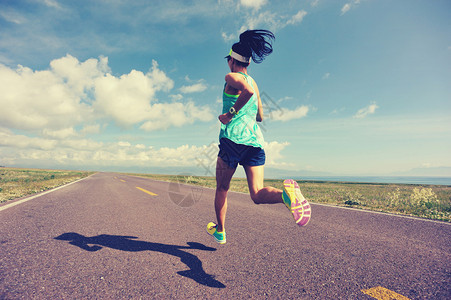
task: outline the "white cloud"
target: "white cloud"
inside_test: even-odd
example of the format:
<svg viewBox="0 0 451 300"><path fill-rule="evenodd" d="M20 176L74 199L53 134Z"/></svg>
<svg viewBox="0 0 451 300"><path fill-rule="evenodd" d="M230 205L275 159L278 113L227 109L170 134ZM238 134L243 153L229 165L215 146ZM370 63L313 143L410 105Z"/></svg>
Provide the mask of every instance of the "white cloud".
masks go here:
<svg viewBox="0 0 451 300"><path fill-rule="evenodd" d="M0 11L0 17L1 17L8 22L20 25L26 22L26 18L12 11L7 11L9 12L4 11Z"/></svg>
<svg viewBox="0 0 451 300"><path fill-rule="evenodd" d="M78 139L67 139L59 141L59 144L53 150L59 149L63 149L69 153L73 151L91 151L95 150L100 149L105 145L101 142L94 141L89 139L80 139L76 138Z"/></svg>
<svg viewBox="0 0 451 300"><path fill-rule="evenodd" d="M301 23L303 19L307 14L307 11L301 10L296 13L296 14L288 16L279 14L275 12L269 11L265 11L258 13L253 13L248 16L247 17L244 25L240 28L236 34L228 34L222 31L222 36L225 42L230 42L238 39L239 34L248 29L266 28L274 32L284 28L289 25L293 25Z"/></svg>
<svg viewBox="0 0 451 300"><path fill-rule="evenodd" d="M288 25L293 25L299 23L301 23L303 19L307 14L307 12L303 10L301 10L295 15L290 18L286 23Z"/></svg>
<svg viewBox="0 0 451 300"><path fill-rule="evenodd" d="M71 129L65 129L60 132L53 133L43 130L47 133L51 133L44 137L31 137L19 134L15 134L9 129L0 128L0 147L6 147L10 148L14 150L21 149L26 149L35 152L34 149L47 151L65 148L70 148L70 150L92 150L102 148L103 143L85 139L81 139L74 134L67 134L63 132L66 130L71 132ZM55 134L57 136L52 138L51 134ZM0 157L2 152L0 148ZM65 135L64 139L60 138Z"/></svg>
<svg viewBox="0 0 451 300"><path fill-rule="evenodd" d="M29 137L24 135L15 135L10 131L6 129L2 129L0 132L0 147L9 147L17 149L35 149L48 150L52 149L57 145L57 141L53 140L33 137Z"/></svg>
<svg viewBox="0 0 451 300"><path fill-rule="evenodd" d="M230 42L236 39L237 37L237 35L232 33L233 34L228 34L224 32L221 33L221 34L224 41L226 42Z"/></svg>
<svg viewBox="0 0 451 300"><path fill-rule="evenodd" d="M341 11L341 15L342 15L349 11L351 7L351 4L350 3L346 3L342 8Z"/></svg>
<svg viewBox="0 0 451 300"><path fill-rule="evenodd" d="M154 98L157 91L163 88L161 85L155 84L149 74L144 74L140 71L132 70L129 74L125 74L120 77L116 77L112 75L108 74L106 76L97 78L95 84L95 100L93 107L98 111L110 117L120 126L127 127L139 123L148 119L151 112L151 101L156 101ZM172 80L166 85L173 85Z"/></svg>
<svg viewBox="0 0 451 300"><path fill-rule="evenodd" d="M117 143L118 146L123 147L129 147L132 145L128 142L121 141Z"/></svg>
<svg viewBox="0 0 451 300"><path fill-rule="evenodd" d="M265 165L267 166L281 168L285 168L295 166L292 164L286 163L281 161L284 157L281 153L284 149L290 145L290 143L288 142L282 142L282 143L275 141L271 141L273 142L265 142L264 148L265 150L266 156L266 160Z"/></svg>
<svg viewBox="0 0 451 300"><path fill-rule="evenodd" d="M100 132L100 126L99 124L95 124L93 125L86 125L81 129L80 134L84 134L82 135L89 134L95 134Z"/></svg>
<svg viewBox="0 0 451 300"><path fill-rule="evenodd" d="M322 78L323 79L329 79L330 75L330 73L328 72L324 74Z"/></svg>
<svg viewBox="0 0 451 300"><path fill-rule="evenodd" d="M15 70L9 68L0 64L0 88L1 92L0 97L0 126L25 130L34 131L44 128L56 130L62 128L69 127L82 122L92 115L92 108L81 101L79 92L74 90L72 86L68 84L52 70L34 71L28 68L20 66Z"/></svg>
<svg viewBox="0 0 451 300"><path fill-rule="evenodd" d="M186 144L174 147L149 147L141 143L133 143L126 140L104 143L88 139L70 138L63 140L58 140L47 138L32 138L22 135L17 135L7 129L0 128L0 165L25 165L31 167L45 167L54 166L57 162L59 167L67 166L73 168L78 166L83 169L102 169L102 167L120 167L131 168L145 166L186 167L195 167L210 166L214 169L218 149L216 143L198 146ZM291 143L272 141L264 144L267 155L266 165L274 167L289 167L290 165L284 162L282 152Z"/></svg>
<svg viewBox="0 0 451 300"><path fill-rule="evenodd" d="M59 4L56 0L44 0L44 4L49 7L58 8L58 9L61 8Z"/></svg>
<svg viewBox="0 0 451 300"><path fill-rule="evenodd" d="M0 165L24 165L32 167L65 166L87 168L96 168L96 166L141 166L143 162L153 165L175 166L193 164L194 158L202 148L191 146L158 149L148 148L142 143L133 144L125 140L118 142L102 142L92 139L82 138L87 135L98 134L107 127L110 120L124 127L135 125L145 131L158 130L184 126L199 121L205 122L214 119L210 107L198 107L193 101L181 102L182 96L173 96L173 102L167 103L160 102L157 98L158 92L169 92L174 86L173 81L160 69L155 61L147 73L134 70L119 76L112 75L108 63L108 58L91 59L81 62L74 57L68 55L50 62L50 69L37 71L21 66L14 69L0 64L0 135ZM201 83L186 87L185 92L200 90L206 86Z"/></svg>
<svg viewBox="0 0 451 300"><path fill-rule="evenodd" d="M107 59L101 57L97 66L99 73L89 72L87 77L91 77L90 83L80 84L85 89L90 89L93 94L92 107L95 111L96 115L104 116L112 119L120 126L125 127L140 123L147 120L151 117L151 101L156 102L155 96L158 91L168 91L173 88L174 83L164 72L159 69L156 61L153 61L151 69L145 74L139 71L133 70L129 74L124 74L119 77L111 75L107 66ZM78 72L72 71L72 77L78 78L84 72ZM73 66L70 70L77 70ZM69 77L68 84L72 83ZM93 69L92 66L89 70ZM88 75L93 74L93 76Z"/></svg>
<svg viewBox="0 0 451 300"><path fill-rule="evenodd" d="M55 147L55 144L44 147L41 139L32 139L22 136L16 136L10 133L9 138L6 142L14 145L13 151L9 151L4 147L0 147L0 165L8 164L13 165L46 166L53 165L58 162L61 167L67 166L74 167L79 166L83 168L89 167L91 169L101 168L105 166L110 167L125 167L129 168L140 167L144 164L147 166L159 166L172 167L197 166L198 163L196 159L202 158L201 154L209 150L209 146L182 145L177 147L163 147L159 148L147 147L142 144L138 144L134 145L126 141L105 144L87 140L72 140L62 142ZM5 135L0 131L0 145L5 144Z"/></svg>
<svg viewBox="0 0 451 300"><path fill-rule="evenodd" d="M183 99L183 95L181 94L175 94L173 95L169 95L169 96L171 100L176 102L179 101Z"/></svg>
<svg viewBox="0 0 451 300"><path fill-rule="evenodd" d="M87 60L84 62L79 62L78 59L70 55L66 55L65 57L51 61L50 64L51 70L54 75L63 79L68 88L73 89L79 97L83 97L84 91L94 87L94 81L96 78L103 77L105 74L112 73L108 65L108 58L101 56L97 59L92 58Z"/></svg>
<svg viewBox="0 0 451 300"><path fill-rule="evenodd" d="M120 126L127 127L141 124L143 129L148 130L166 128L191 124L196 120L209 121L212 117L209 108L202 107L204 114L202 118L194 116L189 110L196 111L201 110L192 102L185 104L180 102L166 103L159 102L156 96L158 92L169 92L174 86L173 80L168 77L164 71L160 70L156 61L152 61L152 66L147 73L134 70L120 76L112 75L108 63L108 58L102 56L98 59L90 59L82 62L70 55L50 61L50 70L35 71L27 67L19 66L14 70L0 63L0 108L0 125L7 128L23 130L46 137L62 139L78 135L74 128L82 128L80 134L95 133L101 129L97 123L102 120L106 123L111 120ZM182 88L186 92L194 92L206 89L205 84L200 83ZM181 97L173 97L173 101L180 101Z"/></svg>
<svg viewBox="0 0 451 300"><path fill-rule="evenodd" d="M273 31L279 26L278 23L278 16L275 12L266 11L252 16L249 16L246 20L246 24L242 26L239 30L239 34L247 29L255 29L260 27L264 27L268 28Z"/></svg>
<svg viewBox="0 0 451 300"><path fill-rule="evenodd" d="M284 122L305 117L308 113L309 111L309 107L307 106L301 106L297 108L293 110L292 110L285 108L281 108L269 112L269 119L271 120Z"/></svg>
<svg viewBox="0 0 451 300"><path fill-rule="evenodd" d="M243 6L254 9L259 9L267 3L267 0L240 0L240 4Z"/></svg>
<svg viewBox="0 0 451 300"><path fill-rule="evenodd" d="M180 89L181 92L185 94L188 93L192 93L201 92L207 89L207 87L205 84L201 83L197 83L197 84L186 86L182 86Z"/></svg>
<svg viewBox="0 0 451 300"><path fill-rule="evenodd" d="M360 0L355 0L350 2L349 2L344 5L341 9L341 15L343 15L348 12L351 8L356 6L360 4Z"/></svg>
<svg viewBox="0 0 451 300"><path fill-rule="evenodd" d="M268 28L273 31L279 30L289 25L294 25L300 23L307 14L307 12L303 10L296 12L296 15L288 16L280 15L275 12L267 11L263 12L247 18L247 24L240 29L240 33L241 32L248 28L253 29L260 27Z"/></svg>
<svg viewBox="0 0 451 300"><path fill-rule="evenodd" d="M377 108L379 108L376 103L373 103L368 106L359 110L354 116L354 118L358 118L359 119L364 118L369 115L372 114L374 114Z"/></svg>
<svg viewBox="0 0 451 300"><path fill-rule="evenodd" d="M68 128L64 128L57 130L52 130L45 128L42 131L43 135L51 138L60 139L65 139L71 137L77 136L78 135L74 129L73 127L66 127Z"/></svg>
<svg viewBox="0 0 451 300"><path fill-rule="evenodd" d="M213 115L209 107L197 108L193 102L184 103L180 103L160 104L158 103L152 106L152 116L151 120L144 122L140 128L147 131L152 131L166 129L173 126L176 127L180 127L184 125L194 123L196 120L209 121L213 119ZM197 112L202 111L202 114Z"/></svg>
<svg viewBox="0 0 451 300"><path fill-rule="evenodd" d="M339 109L334 109L331 113L330 111L330 115L336 115L341 113L345 111L345 108L343 107Z"/></svg>

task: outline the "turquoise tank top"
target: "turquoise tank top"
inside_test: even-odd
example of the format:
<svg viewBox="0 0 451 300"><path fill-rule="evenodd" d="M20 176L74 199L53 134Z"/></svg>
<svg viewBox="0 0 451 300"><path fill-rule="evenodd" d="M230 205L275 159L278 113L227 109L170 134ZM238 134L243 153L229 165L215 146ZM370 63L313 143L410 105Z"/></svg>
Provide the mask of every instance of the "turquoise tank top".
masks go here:
<svg viewBox="0 0 451 300"><path fill-rule="evenodd" d="M219 139L226 138L236 143L256 147L263 148L264 140L261 130L257 123L256 118L258 110L258 100L257 95L255 92L247 103L240 109L238 114L234 116L232 120L227 124L221 124ZM229 111L231 107L235 104L239 95L232 95L225 93L225 87L224 85L223 100L223 114ZM240 72L245 78L248 84L254 89L253 81L251 77Z"/></svg>

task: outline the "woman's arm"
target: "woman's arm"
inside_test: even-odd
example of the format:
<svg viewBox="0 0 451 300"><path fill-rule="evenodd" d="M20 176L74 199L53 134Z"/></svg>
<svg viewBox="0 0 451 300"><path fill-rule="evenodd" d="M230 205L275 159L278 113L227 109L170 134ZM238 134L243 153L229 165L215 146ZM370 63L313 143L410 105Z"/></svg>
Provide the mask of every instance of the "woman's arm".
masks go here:
<svg viewBox="0 0 451 300"><path fill-rule="evenodd" d="M258 102L258 110L256 118L257 123L258 122L262 122L263 120L263 111L262 102L260 96L258 87L254 79L254 85L257 96Z"/></svg>

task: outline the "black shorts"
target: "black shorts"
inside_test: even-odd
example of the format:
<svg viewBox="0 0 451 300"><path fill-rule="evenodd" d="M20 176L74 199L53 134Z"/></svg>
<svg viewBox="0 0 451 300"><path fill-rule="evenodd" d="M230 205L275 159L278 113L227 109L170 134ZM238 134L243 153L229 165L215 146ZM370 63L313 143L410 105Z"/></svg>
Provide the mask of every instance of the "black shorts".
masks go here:
<svg viewBox="0 0 451 300"><path fill-rule="evenodd" d="M219 148L220 150L218 155L226 164L232 168L236 168L239 164L245 166L259 166L265 164L265 152L262 148L239 144L237 144L230 140L226 138L222 138L220 141Z"/></svg>

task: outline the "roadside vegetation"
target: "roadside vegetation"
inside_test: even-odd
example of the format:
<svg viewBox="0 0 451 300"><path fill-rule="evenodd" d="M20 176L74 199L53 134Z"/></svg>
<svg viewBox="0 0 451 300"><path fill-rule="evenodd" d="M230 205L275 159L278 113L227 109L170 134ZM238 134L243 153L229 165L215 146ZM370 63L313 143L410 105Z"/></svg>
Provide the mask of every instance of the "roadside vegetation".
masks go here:
<svg viewBox="0 0 451 300"><path fill-rule="evenodd" d="M451 186L437 185L399 184L367 183L341 182L312 181L297 181L304 195L309 201L315 203L321 203L398 214L418 217L449 222L451 222ZM134 174L135 176L147 177L158 180L176 182L193 185L197 185L211 188L215 188L215 177L208 177L184 175L156 175ZM242 178L233 178L231 184L231 190L234 191L248 193L248 188L246 179ZM282 190L283 185L281 180L265 180L265 185L273 186Z"/></svg>
<svg viewBox="0 0 451 300"><path fill-rule="evenodd" d="M89 176L95 172L73 171L51 170L30 169L8 168L0 167L0 203L30 195L54 188L77 180Z"/></svg>
<svg viewBox="0 0 451 300"><path fill-rule="evenodd" d="M442 221L451 222L451 186L437 185L363 183L343 182L306 181L297 181L305 197L312 202L341 206L406 215ZM54 188L88 176L95 172L52 170L5 168L0 166L0 203L30 195ZM131 175L145 177L157 180L214 188L216 185L214 177L184 175L128 174ZM231 184L231 191L249 193L246 178L233 178ZM281 189L283 188L281 180L265 180L265 184Z"/></svg>

